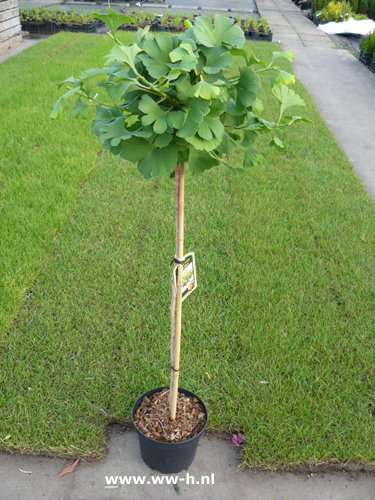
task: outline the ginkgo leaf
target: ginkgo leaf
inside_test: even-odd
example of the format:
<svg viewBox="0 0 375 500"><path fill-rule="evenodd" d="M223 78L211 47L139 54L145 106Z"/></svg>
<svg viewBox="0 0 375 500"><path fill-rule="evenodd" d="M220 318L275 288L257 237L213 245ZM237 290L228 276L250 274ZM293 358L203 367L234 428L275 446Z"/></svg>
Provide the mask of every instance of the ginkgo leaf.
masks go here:
<svg viewBox="0 0 375 500"><path fill-rule="evenodd" d="M202 47L202 51L206 58L206 66L203 67L203 71L210 74L215 74L221 71L223 71L229 68L233 61L232 57L230 53L229 49L223 46L218 46L212 48Z"/></svg>
<svg viewBox="0 0 375 500"><path fill-rule="evenodd" d="M276 150L280 152L284 152L286 149L286 147L283 141L280 139L276 137L272 138L270 145L274 146Z"/></svg>
<svg viewBox="0 0 375 500"><path fill-rule="evenodd" d="M200 175L206 170L215 166L219 165L221 163L217 159L213 158L205 151L197 151L195 148L191 147L189 149L189 157L187 165L187 169L192 172L196 175Z"/></svg>
<svg viewBox="0 0 375 500"><path fill-rule="evenodd" d="M297 124L300 123L306 123L310 125L314 126L314 122L304 117L296 116L284 116L283 119L287 121L288 121L288 126L289 126L295 123Z"/></svg>
<svg viewBox="0 0 375 500"><path fill-rule="evenodd" d="M122 98L128 93L137 89L138 87L136 83L132 81L121 81L121 80L117 82L111 82L107 84L106 89L109 96L116 100L118 100Z"/></svg>
<svg viewBox="0 0 375 500"><path fill-rule="evenodd" d="M92 15L93 18L102 20L110 29L113 36L120 25L128 23L135 23L134 19L124 14L120 14L108 7L107 9L108 14L94 13Z"/></svg>
<svg viewBox="0 0 375 500"><path fill-rule="evenodd" d="M151 30L149 25L144 28L138 28L138 29L137 33L133 36L132 41L133 44L141 45L145 38L146 39L154 39L154 35L148 32Z"/></svg>
<svg viewBox="0 0 375 500"><path fill-rule="evenodd" d="M147 40L144 42L143 49L145 54L140 55L140 58L150 74L153 78L157 79L161 76L165 76L169 73L170 69L167 64L171 62L169 55L174 49L173 40L170 36L164 35L159 35L153 40Z"/></svg>
<svg viewBox="0 0 375 500"><path fill-rule="evenodd" d="M210 84L201 78L201 80L187 91L187 95L190 97L201 97L207 100L213 99L220 94L220 88L216 86Z"/></svg>
<svg viewBox="0 0 375 500"><path fill-rule="evenodd" d="M285 58L289 61L292 62L295 58L295 56L293 54L293 50L288 50L290 51L278 52L273 52L272 54L272 58L271 62L273 63L276 59L281 58Z"/></svg>
<svg viewBox="0 0 375 500"><path fill-rule="evenodd" d="M89 111L90 107L81 100L81 98L78 98L76 105L73 111L70 115L70 117L74 117L78 119L87 119L89 115Z"/></svg>
<svg viewBox="0 0 375 500"><path fill-rule="evenodd" d="M64 103L62 98L59 98L54 105L52 110L49 116L50 119L61 119L63 116L64 107Z"/></svg>
<svg viewBox="0 0 375 500"><path fill-rule="evenodd" d="M49 116L49 118L54 119L60 119L63 117L63 113L65 106L65 105L64 101L76 93L81 89L78 86L72 89L71 89L62 96L55 104Z"/></svg>
<svg viewBox="0 0 375 500"><path fill-rule="evenodd" d="M119 153L121 157L133 163L137 163L150 152L153 147L154 146L144 139L139 137L134 137L122 142L120 145L120 149Z"/></svg>
<svg viewBox="0 0 375 500"><path fill-rule="evenodd" d="M255 101L258 93L260 89L260 80L256 73L250 68L246 67L240 67L240 78L238 82L235 87L237 91L237 95L236 110L239 112L243 111Z"/></svg>
<svg viewBox="0 0 375 500"><path fill-rule="evenodd" d="M206 140L211 140L213 136L213 134L209 127L205 122L206 121L202 121L199 125L198 130L198 135L202 138Z"/></svg>
<svg viewBox="0 0 375 500"><path fill-rule="evenodd" d="M159 106L148 94L144 94L138 105L139 110L146 114L141 119L144 126L150 125L155 122L159 118L164 117L165 113Z"/></svg>
<svg viewBox="0 0 375 500"><path fill-rule="evenodd" d="M153 126L153 129L156 134L164 134L164 133L167 129L167 123L165 115L163 113L163 115L157 118Z"/></svg>
<svg viewBox="0 0 375 500"><path fill-rule="evenodd" d="M241 48L245 41L243 32L238 25L232 26L234 20L223 16L216 16L214 22L214 27L210 18L204 16L200 16L195 19L193 30L194 35L198 42L207 47L213 47L224 44L231 45Z"/></svg>
<svg viewBox="0 0 375 500"><path fill-rule="evenodd" d="M197 116L193 113L195 112L199 112L199 115L205 116L210 113L210 107L212 103L211 101L206 100L199 98L193 98L191 101L189 106L192 118L193 116ZM201 119L200 117L198 121L202 120Z"/></svg>
<svg viewBox="0 0 375 500"><path fill-rule="evenodd" d="M105 56L105 60L107 65L116 60L122 61L126 63L136 74L137 72L135 65L135 60L138 55L143 50L135 44L130 46L124 47L126 46L116 46L111 50L107 56Z"/></svg>
<svg viewBox="0 0 375 500"><path fill-rule="evenodd" d="M138 164L137 168L142 175L146 178L157 177L165 177L174 171L177 165L178 147L173 141L168 146L160 149L156 148L152 148L148 155L142 158L142 159Z"/></svg>
<svg viewBox="0 0 375 500"><path fill-rule="evenodd" d="M260 164L263 158L263 157L260 152L254 147L249 147L244 150L245 154L243 163L243 167L246 168L252 167Z"/></svg>
<svg viewBox="0 0 375 500"><path fill-rule="evenodd" d="M240 48L244 45L245 41L244 33L243 32L239 25L236 24L229 29L227 29L228 23L225 21L230 18L220 16L216 16L214 21L215 29L215 40L218 44L219 42Z"/></svg>
<svg viewBox="0 0 375 500"><path fill-rule="evenodd" d="M175 80L182 73L188 72L192 70L196 66L197 62L197 58L193 55L186 55L183 59L174 63L167 63L167 66L172 69L166 77L171 80Z"/></svg>
<svg viewBox="0 0 375 500"><path fill-rule="evenodd" d="M124 122L124 117L123 116L116 118L112 123L107 124L103 127L101 135L99 137L99 141L103 142L108 139L112 139L114 138L118 139L117 144L112 142L112 145L119 145L120 140L124 140L128 139L133 135L129 131L125 129Z"/></svg>
<svg viewBox="0 0 375 500"><path fill-rule="evenodd" d="M215 39L212 22L210 18L204 16L200 16L195 19L194 25L192 29L195 37L198 42L203 45L207 47L215 47Z"/></svg>
<svg viewBox="0 0 375 500"><path fill-rule="evenodd" d="M193 55L193 54L188 52L181 44L180 46L172 51L169 55L170 60L171 60L173 64L174 62L182 60L184 58L189 55ZM190 49L191 52L191 48L188 44L188 48Z"/></svg>
<svg viewBox="0 0 375 500"><path fill-rule="evenodd" d="M279 101L280 103L280 116L282 116L284 110L290 107L295 106L305 106L304 102L299 95L295 94L296 93L285 85L276 85L272 88L272 92Z"/></svg>
<svg viewBox="0 0 375 500"><path fill-rule="evenodd" d="M183 125L176 133L177 137L185 138L193 136L197 131L199 126L199 122L192 120L189 113ZM203 115L201 115L202 120L203 119Z"/></svg>
<svg viewBox="0 0 375 500"><path fill-rule="evenodd" d="M90 95L92 90L97 86L100 82L107 81L109 75L102 71L104 70L99 71L92 74L87 74L89 72L84 72L88 75L82 78L81 76L82 87L84 91L85 90L88 96L89 95Z"/></svg>
<svg viewBox="0 0 375 500"><path fill-rule="evenodd" d="M198 150L200 151L204 150L209 152L215 149L220 145L221 141L221 139L214 137L210 140L206 140L201 138L198 134L193 135L195 136L185 138L187 139L185 140L192 145Z"/></svg>
<svg viewBox="0 0 375 500"><path fill-rule="evenodd" d="M279 74L276 78L277 83L282 84L290 85L295 83L295 75L293 74L291 74L282 70L280 70Z"/></svg>
<svg viewBox="0 0 375 500"><path fill-rule="evenodd" d="M173 138L173 135L165 133L164 134L158 135L154 143L157 148L163 148L169 145Z"/></svg>
<svg viewBox="0 0 375 500"><path fill-rule="evenodd" d="M187 113L186 113L182 111L176 111L174 112L169 112L167 115L167 124L172 128L179 130L183 125L187 117Z"/></svg>

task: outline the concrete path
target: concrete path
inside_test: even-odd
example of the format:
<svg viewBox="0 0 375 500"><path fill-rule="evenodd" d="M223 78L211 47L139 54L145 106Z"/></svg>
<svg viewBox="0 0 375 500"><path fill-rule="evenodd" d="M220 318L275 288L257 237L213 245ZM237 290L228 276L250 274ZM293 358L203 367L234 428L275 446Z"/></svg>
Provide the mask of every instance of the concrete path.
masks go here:
<svg viewBox="0 0 375 500"><path fill-rule="evenodd" d="M290 0L257 0L259 12L269 20L275 41L280 41L283 50L293 49L296 56L294 67L297 76L306 86L331 130L375 201L375 76L366 69L347 50L337 49L333 40L318 30ZM153 484L163 477L147 468L141 458L136 436L133 430L122 433L111 433L107 457L95 463L80 462L75 472L59 478L61 470L73 462L60 459L0 454L0 500L104 500L108 498L161 499L178 498L172 484ZM352 472L304 472L299 474L280 472L275 473L238 470L239 463L238 448L233 446L229 437L224 435L206 435L201 440L195 461L189 469L176 476L181 498L191 499L300 500L375 500L375 475L364 472L361 468L349 467ZM120 485L118 478L116 488L108 489L106 476L125 478L132 483ZM8 55L0 57L0 62L36 42L26 40ZM229 8L243 6L240 2L229 1L224 4ZM187 0L170 2L183 10ZM34 4L46 4L49 0L30 0ZM208 477L210 484L201 485L203 476ZM133 476L140 479L144 484L134 484ZM198 0L194 0L196 4L205 5ZM223 1L215 5L220 9Z"/></svg>

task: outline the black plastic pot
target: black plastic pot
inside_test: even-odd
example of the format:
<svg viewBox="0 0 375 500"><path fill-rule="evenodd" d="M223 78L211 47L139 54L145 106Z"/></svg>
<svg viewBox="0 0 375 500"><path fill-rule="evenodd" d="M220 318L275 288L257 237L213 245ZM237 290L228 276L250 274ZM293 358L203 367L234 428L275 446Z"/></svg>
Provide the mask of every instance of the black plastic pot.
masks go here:
<svg viewBox="0 0 375 500"><path fill-rule="evenodd" d="M372 59L371 54L364 54L361 52L360 54L359 61L367 67L370 67Z"/></svg>
<svg viewBox="0 0 375 500"><path fill-rule="evenodd" d="M151 390L141 395L134 404L132 410L132 421L139 438L142 460L152 469L166 474L173 473L177 473L189 467L194 460L200 437L203 435L208 419L208 412L206 406L200 398L190 391L181 388L177 389L182 393L189 397L196 397L206 413L206 424L199 434L193 438L186 441L175 443L160 442L152 439L144 435L134 424L134 415L144 398L169 387L160 387Z"/></svg>

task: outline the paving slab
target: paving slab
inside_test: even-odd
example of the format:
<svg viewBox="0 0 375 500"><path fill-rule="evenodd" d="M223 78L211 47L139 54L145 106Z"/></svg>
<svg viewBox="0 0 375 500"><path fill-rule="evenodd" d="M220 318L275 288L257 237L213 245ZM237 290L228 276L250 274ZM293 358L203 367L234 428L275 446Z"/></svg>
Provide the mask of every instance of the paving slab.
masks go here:
<svg viewBox="0 0 375 500"><path fill-rule="evenodd" d="M288 26L279 25L275 24L272 24L272 30L273 34L277 33L292 34L294 33L291 30L290 25Z"/></svg>

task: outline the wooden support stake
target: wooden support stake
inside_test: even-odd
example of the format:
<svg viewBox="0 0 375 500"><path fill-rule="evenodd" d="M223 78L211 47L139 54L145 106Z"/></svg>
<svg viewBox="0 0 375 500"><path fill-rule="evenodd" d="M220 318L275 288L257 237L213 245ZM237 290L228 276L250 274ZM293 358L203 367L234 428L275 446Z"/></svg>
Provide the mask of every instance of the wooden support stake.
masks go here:
<svg viewBox="0 0 375 500"><path fill-rule="evenodd" d="M171 290L172 294L170 310L171 330L171 340L170 349L171 367L173 366L174 360L175 332L175 323L177 291L174 275L177 265L178 264L174 263L172 272L171 283ZM176 231L176 244L175 255L178 256L178 246L179 224L179 219L178 215L179 211L179 182L180 176L179 163L175 170L175 180L174 184L175 198L175 209ZM171 368L170 396L173 391L173 370ZM170 404L171 402L171 396L170 398Z"/></svg>
<svg viewBox="0 0 375 500"><path fill-rule="evenodd" d="M170 416L171 420L175 420L176 416L176 412L178 392L178 385L180 361L181 329L182 321L182 272L183 268L182 264L179 264L177 272L177 286L176 309L175 334L174 342L173 363L172 365L174 369L171 370L171 381L170 404ZM177 257L181 262L183 258L184 228L184 180L185 174L184 167L184 163L179 163L178 167L179 171L178 207L178 213L176 209L176 223L178 220L177 253Z"/></svg>

